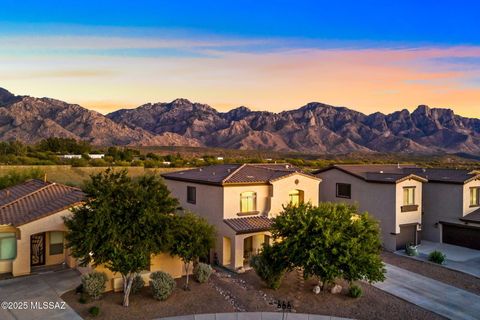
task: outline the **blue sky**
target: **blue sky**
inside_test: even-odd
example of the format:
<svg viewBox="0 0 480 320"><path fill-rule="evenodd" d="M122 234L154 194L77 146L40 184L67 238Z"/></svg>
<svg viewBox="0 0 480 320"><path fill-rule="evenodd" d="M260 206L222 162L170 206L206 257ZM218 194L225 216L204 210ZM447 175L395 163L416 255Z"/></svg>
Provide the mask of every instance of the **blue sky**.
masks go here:
<svg viewBox="0 0 480 320"><path fill-rule="evenodd" d="M464 114L480 116L476 110L480 97L480 31L480 3L476 1L179 1L20 1L2 0L0 15L0 70L3 79L0 85L19 94L48 95L85 105L103 112L119 107L133 107L145 101L165 101L180 96L211 104L222 110L244 104L257 109L282 110L299 106L310 101L318 101L355 108L365 112L388 111L404 107L410 109L422 103L454 108ZM345 85L350 89L350 96L345 96ZM167 73L172 79L164 80Z"/></svg>

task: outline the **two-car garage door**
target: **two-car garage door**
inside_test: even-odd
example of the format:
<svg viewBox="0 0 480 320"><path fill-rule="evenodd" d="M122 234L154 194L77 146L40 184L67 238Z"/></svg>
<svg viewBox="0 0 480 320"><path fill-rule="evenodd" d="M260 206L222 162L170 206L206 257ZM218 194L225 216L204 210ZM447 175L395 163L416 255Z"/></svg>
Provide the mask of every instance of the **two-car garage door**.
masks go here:
<svg viewBox="0 0 480 320"><path fill-rule="evenodd" d="M446 224L442 224L442 242L449 244L461 246L470 248L480 250L480 228L478 227L466 226Z"/></svg>

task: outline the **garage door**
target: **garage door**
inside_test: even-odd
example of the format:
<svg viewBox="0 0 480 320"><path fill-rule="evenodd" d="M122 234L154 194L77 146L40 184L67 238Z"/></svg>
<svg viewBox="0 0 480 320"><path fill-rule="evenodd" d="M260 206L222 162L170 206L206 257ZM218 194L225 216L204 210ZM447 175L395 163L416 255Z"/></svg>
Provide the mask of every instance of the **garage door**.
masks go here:
<svg viewBox="0 0 480 320"><path fill-rule="evenodd" d="M400 228L400 234L396 234L396 249L398 250L405 249L406 245L413 243L414 244L419 244L415 241L421 237L417 236L417 226L415 225L401 225Z"/></svg>
<svg viewBox="0 0 480 320"><path fill-rule="evenodd" d="M446 243L466 247L474 249L480 250L480 228L452 225L443 224L442 241Z"/></svg>

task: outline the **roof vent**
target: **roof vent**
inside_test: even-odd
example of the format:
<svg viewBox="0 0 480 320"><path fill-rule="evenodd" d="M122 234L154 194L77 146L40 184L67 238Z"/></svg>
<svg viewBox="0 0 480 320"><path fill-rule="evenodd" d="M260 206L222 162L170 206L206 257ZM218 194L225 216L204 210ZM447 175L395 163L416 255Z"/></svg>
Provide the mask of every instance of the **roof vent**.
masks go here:
<svg viewBox="0 0 480 320"><path fill-rule="evenodd" d="M285 166L286 170L287 169L290 167L287 163Z"/></svg>
<svg viewBox="0 0 480 320"><path fill-rule="evenodd" d="M379 173L383 174L385 172L383 171L379 171Z"/></svg>
<svg viewBox="0 0 480 320"><path fill-rule="evenodd" d="M212 171L212 175L215 175L217 173L213 172Z"/></svg>
<svg viewBox="0 0 480 320"><path fill-rule="evenodd" d="M422 172L425 173L426 173L426 169L424 168L422 168Z"/></svg>
<svg viewBox="0 0 480 320"><path fill-rule="evenodd" d="M250 175L249 175L245 176L250 179L253 179L255 177Z"/></svg>
<svg viewBox="0 0 480 320"><path fill-rule="evenodd" d="M201 168L199 168L199 172L202 172L203 169Z"/></svg>
<svg viewBox="0 0 480 320"><path fill-rule="evenodd" d="M228 170L227 168L227 172L230 173L231 171L230 167Z"/></svg>
<svg viewBox="0 0 480 320"><path fill-rule="evenodd" d="M180 175L183 175L185 173L183 172L179 172Z"/></svg>

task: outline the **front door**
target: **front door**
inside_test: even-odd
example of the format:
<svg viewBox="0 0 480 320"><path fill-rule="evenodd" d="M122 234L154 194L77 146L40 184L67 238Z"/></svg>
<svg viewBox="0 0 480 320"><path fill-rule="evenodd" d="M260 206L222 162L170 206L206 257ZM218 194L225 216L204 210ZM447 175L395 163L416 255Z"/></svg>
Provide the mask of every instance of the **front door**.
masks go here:
<svg viewBox="0 0 480 320"><path fill-rule="evenodd" d="M40 233L31 236L31 266L37 266L44 265L45 263L45 233Z"/></svg>

